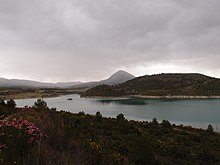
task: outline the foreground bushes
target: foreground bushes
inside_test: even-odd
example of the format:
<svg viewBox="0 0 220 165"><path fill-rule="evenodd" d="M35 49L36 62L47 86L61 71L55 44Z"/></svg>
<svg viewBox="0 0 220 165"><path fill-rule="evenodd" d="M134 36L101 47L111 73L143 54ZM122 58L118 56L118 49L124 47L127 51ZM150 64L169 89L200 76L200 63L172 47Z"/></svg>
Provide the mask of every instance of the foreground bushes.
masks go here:
<svg viewBox="0 0 220 165"><path fill-rule="evenodd" d="M83 112L75 114L63 111L58 112L54 109L49 109L42 100L38 100L33 107L19 109L17 108L7 109L10 111L13 109L12 114L0 122L0 158L1 164L14 164L39 165L55 165L59 164L66 165L133 165L158 164L216 164L220 163L220 136L212 131L195 129L188 127L171 125L168 120L163 120L161 124L155 119L151 122L146 122L128 121L123 114L119 114L116 118L104 118L99 111L94 115L88 115ZM5 108L3 112L8 112Z"/></svg>

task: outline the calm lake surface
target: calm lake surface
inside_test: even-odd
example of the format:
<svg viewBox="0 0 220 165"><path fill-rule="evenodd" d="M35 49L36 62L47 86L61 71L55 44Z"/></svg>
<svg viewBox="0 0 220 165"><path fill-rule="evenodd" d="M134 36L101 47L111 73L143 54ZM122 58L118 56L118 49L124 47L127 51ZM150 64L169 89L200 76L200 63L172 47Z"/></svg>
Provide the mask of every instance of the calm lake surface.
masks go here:
<svg viewBox="0 0 220 165"><path fill-rule="evenodd" d="M69 111L75 113L82 111L89 114L94 114L99 110L103 116L108 117L116 117L119 113L123 113L127 119L132 120L146 121L145 120L151 121L155 117L160 121L164 119L169 121L173 124L177 124L190 125L194 127L207 129L208 124L212 124L213 128L220 133L220 99L162 99L148 99L126 98L108 98L104 99L90 98L82 98L78 95L68 95L64 96L50 98L44 98L50 108L57 108L57 110L62 110ZM21 99L15 100L18 107L24 107L25 105L32 106L36 100L36 99ZM66 98L71 98L74 99L70 101Z"/></svg>

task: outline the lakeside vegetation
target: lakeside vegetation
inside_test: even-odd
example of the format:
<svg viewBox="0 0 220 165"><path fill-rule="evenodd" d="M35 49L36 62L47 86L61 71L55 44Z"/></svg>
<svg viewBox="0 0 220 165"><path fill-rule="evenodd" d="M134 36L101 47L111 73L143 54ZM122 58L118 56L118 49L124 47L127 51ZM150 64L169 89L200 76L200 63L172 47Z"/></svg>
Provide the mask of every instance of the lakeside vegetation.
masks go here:
<svg viewBox="0 0 220 165"><path fill-rule="evenodd" d="M102 117L100 111L93 115L88 115L83 112L73 113L48 108L46 102L40 99L35 102L33 107L16 108L16 103L12 100L7 101L1 100L0 105L1 126L0 129L0 160L3 165L13 164L42 165L58 164L71 165L125 165L164 164L220 164L220 135L214 132L211 125L205 130L188 127L172 125L165 119L159 124L155 118L150 122L127 121L123 114L119 114L114 118L108 118Z"/></svg>
<svg viewBox="0 0 220 165"><path fill-rule="evenodd" d="M201 74L158 74L156 75L144 76L133 79L121 84L115 85L116 86L101 85L88 90L81 96L112 96L116 97L121 96L137 95L142 96L220 96L220 79L215 78L206 76Z"/></svg>

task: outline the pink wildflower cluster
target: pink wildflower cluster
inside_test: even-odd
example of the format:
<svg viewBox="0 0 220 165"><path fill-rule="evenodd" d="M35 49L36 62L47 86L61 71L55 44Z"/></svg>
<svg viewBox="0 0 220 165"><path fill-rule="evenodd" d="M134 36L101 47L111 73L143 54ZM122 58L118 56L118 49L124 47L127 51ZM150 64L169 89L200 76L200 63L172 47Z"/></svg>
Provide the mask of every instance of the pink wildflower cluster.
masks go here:
<svg viewBox="0 0 220 165"><path fill-rule="evenodd" d="M20 114L25 114L33 116L37 113L36 112L32 107L23 107L25 108L20 108Z"/></svg>
<svg viewBox="0 0 220 165"><path fill-rule="evenodd" d="M0 123L0 138L4 139L4 138L8 139L9 138L27 138L27 143L30 144L39 143L41 139L45 139L47 136L42 130L35 126L35 124L26 120L18 120L14 119L11 121L7 121L1 120ZM6 147L5 144L0 144L1 148L0 149Z"/></svg>

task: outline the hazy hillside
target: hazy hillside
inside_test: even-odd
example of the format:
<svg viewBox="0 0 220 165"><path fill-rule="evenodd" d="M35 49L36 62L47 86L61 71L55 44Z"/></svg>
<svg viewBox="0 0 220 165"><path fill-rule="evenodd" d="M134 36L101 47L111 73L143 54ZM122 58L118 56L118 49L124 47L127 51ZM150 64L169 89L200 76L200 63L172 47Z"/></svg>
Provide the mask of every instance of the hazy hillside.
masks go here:
<svg viewBox="0 0 220 165"><path fill-rule="evenodd" d="M127 72L119 70L121 71L119 71L115 73L107 79L105 80L91 82L83 83L78 81L76 82L67 82L49 83L45 83L36 81L24 80L14 79L10 79L0 78L0 87L37 87L54 88L68 88L70 87L75 88L79 88L90 87L88 88L94 87L98 85L104 84L109 85L114 85L118 84L123 83L136 77Z"/></svg>
<svg viewBox="0 0 220 165"><path fill-rule="evenodd" d="M84 93L84 96L111 96L134 95L157 96L181 95L192 96L209 96L211 95L216 96L220 96L220 79L210 77L200 74L193 73L191 74L160 74L156 75L146 76L139 77L121 84L116 86L110 86L104 85L93 88Z"/></svg>
<svg viewBox="0 0 220 165"><path fill-rule="evenodd" d="M108 78L104 80L91 82L84 83L77 85L73 86L74 88L89 87L91 88L96 86L105 84L108 85L114 85L123 83L127 81L135 78L135 76L127 72L120 70L119 70Z"/></svg>
<svg viewBox="0 0 220 165"><path fill-rule="evenodd" d="M0 87L43 87L56 88L54 87L64 88L69 87L75 85L81 84L81 82L68 82L52 83L46 83L34 81L27 80L11 79L0 78Z"/></svg>
<svg viewBox="0 0 220 165"><path fill-rule="evenodd" d="M76 82L60 82L53 84L57 87L64 88L70 87L76 85L82 84L82 82L78 81Z"/></svg>

